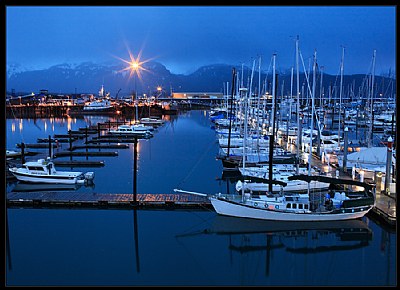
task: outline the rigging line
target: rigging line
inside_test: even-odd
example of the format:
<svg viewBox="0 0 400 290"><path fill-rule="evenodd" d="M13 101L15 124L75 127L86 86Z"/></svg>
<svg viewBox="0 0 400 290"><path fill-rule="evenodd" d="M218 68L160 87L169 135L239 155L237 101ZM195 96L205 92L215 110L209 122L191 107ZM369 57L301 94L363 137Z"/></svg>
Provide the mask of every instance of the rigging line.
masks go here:
<svg viewBox="0 0 400 290"><path fill-rule="evenodd" d="M307 83L307 87L309 91L310 95L312 95L311 89L310 87L308 75L305 69L304 61L302 55L300 51L299 52L302 63L304 71L305 76Z"/></svg>
<svg viewBox="0 0 400 290"><path fill-rule="evenodd" d="M210 150L214 145L215 147L215 143L211 142L207 149L203 153L200 157L195 164L188 173L185 178L182 179L176 187L176 188L180 188L181 185L185 183L187 179L188 179L200 162Z"/></svg>

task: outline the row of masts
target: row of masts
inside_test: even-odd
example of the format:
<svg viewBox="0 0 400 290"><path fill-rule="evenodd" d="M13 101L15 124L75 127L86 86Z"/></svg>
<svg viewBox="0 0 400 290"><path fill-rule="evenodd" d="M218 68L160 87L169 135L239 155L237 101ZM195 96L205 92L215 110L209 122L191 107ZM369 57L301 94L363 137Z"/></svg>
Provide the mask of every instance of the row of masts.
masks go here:
<svg viewBox="0 0 400 290"><path fill-rule="evenodd" d="M277 124L277 107L284 105L283 95L278 102L277 91L278 76L276 73L276 54L273 54L272 61L272 94L262 94L253 87L253 81L256 61L254 59L250 78L247 83L247 87L243 85L243 68L240 83L239 76L233 68L232 79L232 91L230 99L227 99L225 108L228 112L229 125L228 146L227 157L230 158L230 141L232 130L232 123L234 122L235 128L239 127L243 130L242 147L242 153L241 170L245 171L247 164L247 159L249 147L247 145L249 135L256 139L257 144L254 148L254 142L251 141L252 145L251 150L260 148L261 136L269 136L269 152L264 143L263 154L269 153L268 163L269 167L268 172L269 176L268 180L272 180L275 140L279 128ZM296 159L295 157L296 170L296 174L299 174L300 160L300 150L304 136L301 131L304 124L309 124L309 130L310 134L308 140L303 142L309 142L309 149L307 159L308 175L312 175L312 165L313 132L317 130L317 136L321 137L324 124L320 113L324 110L320 101L318 109L316 103L316 89L317 83L316 79L318 66L317 59L317 52L314 50L314 55L312 80L310 80L310 76L306 74L307 88L311 97L311 103L309 107L305 108L301 108L300 104L299 75L299 59L302 59L297 40L296 46L297 84L297 97L293 97L293 68L292 70L290 98L285 99L297 102L293 111L297 118ZM333 110L337 109L337 120L338 126L337 130L338 142L340 148L342 136L346 139L344 147L346 157L347 150L348 134L348 128L344 127L346 119L348 115L346 110L347 106L342 102L343 86L344 48L343 46L340 68L341 75L338 107L333 106ZM292 118L292 103L289 107L290 114L287 115L287 122L286 129L289 130L289 124ZM268 191L272 193L272 183L270 182ZM371 132L373 122L369 122ZM242 196L244 197L244 187L242 187ZM320 154L319 149L319 138L318 141L318 155ZM374 106L368 108L373 112ZM332 125L334 122L334 118L332 113ZM303 118L308 119L307 122L303 122ZM259 75L259 88L260 86L260 73ZM261 58L259 64L259 69L261 65ZM286 139L290 135L286 133ZM372 90L370 96L374 95ZM227 84L227 92L229 88ZM302 61L304 68L304 61ZM302 152L304 152L304 146Z"/></svg>
<svg viewBox="0 0 400 290"><path fill-rule="evenodd" d="M258 87L253 88L253 81L255 62L254 60L251 76L247 82L246 91L250 109L256 117L256 124L260 124L260 112L266 112L267 106L270 110L268 114L273 115L276 106L281 106L285 102L291 103L289 109L290 113L287 118L291 119L294 113L297 118L296 122L298 127L305 120L304 115L313 116L310 120L312 124L311 131L315 126L320 132L324 117L329 111L332 118L331 123L331 129L335 128L333 123L337 123L337 131L340 138L344 137L343 128L355 122L349 118L349 110L356 110L357 114L355 118L356 122L359 121L359 126L368 126L368 131L365 136L368 147L372 147L374 124L374 115L388 110L393 115L392 125L395 120L395 113L393 109L394 101L390 101L387 97L387 105L385 106L374 98L374 83L376 51L374 49L372 64L372 72L362 85L364 91L367 86L366 96L366 100L356 98L356 101L350 103L348 98L344 98L343 80L344 72L344 62L345 48L342 46L342 55L340 65L340 83L339 90L334 89L336 94L337 90L339 94L338 98L332 96L333 93L330 85L329 90L328 99L324 94L322 85L323 71L323 67L319 68L316 58L316 50L314 54L313 76L313 80L309 80L309 75L305 74L305 78L307 82L307 99L302 98L304 91L300 92L300 74L299 63L300 58L305 72L304 62L298 46L299 41L297 37L296 44L296 72L297 80L296 93L293 95L294 69L292 68L291 73L290 96L283 96L283 85L280 97L277 96L276 81L277 76L275 72L272 73L272 93L266 92L265 88L266 80L261 88L261 57L259 61L258 69L259 67ZM243 69L243 65L241 75L235 73L235 83L232 87L232 99L237 101L244 92ZM317 82L317 73L319 69L320 74L320 91L318 97L316 92ZM268 127L274 126L276 120L270 116ZM354 98L354 88L351 88L348 93ZM275 64L276 54L274 54L272 62L275 70ZM301 140L300 130L298 130L297 140ZM226 85L226 92L230 91L228 82ZM229 98L227 93L226 104L228 108ZM282 120L282 113L277 117ZM297 102L292 110L294 101ZM311 90L310 82L313 85ZM318 123L314 125L314 120Z"/></svg>

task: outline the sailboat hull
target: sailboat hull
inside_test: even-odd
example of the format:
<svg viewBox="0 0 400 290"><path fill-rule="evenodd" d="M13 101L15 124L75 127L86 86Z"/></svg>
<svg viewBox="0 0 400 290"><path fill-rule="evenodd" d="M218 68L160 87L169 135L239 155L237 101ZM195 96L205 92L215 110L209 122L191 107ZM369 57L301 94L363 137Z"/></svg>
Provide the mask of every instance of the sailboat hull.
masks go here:
<svg viewBox="0 0 400 290"><path fill-rule="evenodd" d="M223 215L236 217L260 219L264 220L287 221L331 221L348 220L362 218L373 207L370 205L353 208L343 209L331 212L312 212L308 211L298 212L291 212L284 210L271 209L267 203L262 201L259 201L251 203L243 203L218 197L210 197L211 203L217 213Z"/></svg>

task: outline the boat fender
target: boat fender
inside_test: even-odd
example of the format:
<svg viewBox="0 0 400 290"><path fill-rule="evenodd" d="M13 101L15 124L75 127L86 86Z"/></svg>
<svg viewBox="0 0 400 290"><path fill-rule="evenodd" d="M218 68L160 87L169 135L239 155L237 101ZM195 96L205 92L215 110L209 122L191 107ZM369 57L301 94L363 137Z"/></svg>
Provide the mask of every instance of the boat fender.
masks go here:
<svg viewBox="0 0 400 290"><path fill-rule="evenodd" d="M257 201L256 203L255 201L254 206L257 207L258 205Z"/></svg>
<svg viewBox="0 0 400 290"><path fill-rule="evenodd" d="M275 209L279 209L279 205L275 205Z"/></svg>

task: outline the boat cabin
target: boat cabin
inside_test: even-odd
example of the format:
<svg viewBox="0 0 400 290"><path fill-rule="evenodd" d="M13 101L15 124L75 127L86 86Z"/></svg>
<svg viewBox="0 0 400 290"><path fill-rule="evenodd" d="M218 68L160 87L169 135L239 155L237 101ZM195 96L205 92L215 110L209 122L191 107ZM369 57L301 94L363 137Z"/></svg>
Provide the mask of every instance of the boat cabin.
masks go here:
<svg viewBox="0 0 400 290"><path fill-rule="evenodd" d="M134 132L133 128L131 126L127 125L120 125L116 131L117 132L123 133L127 133Z"/></svg>
<svg viewBox="0 0 400 290"><path fill-rule="evenodd" d="M309 202L308 198L301 198L298 196L287 196L285 197L286 203L286 209L289 210L309 210Z"/></svg>
<svg viewBox="0 0 400 290"><path fill-rule="evenodd" d="M36 162L26 162L24 165L25 167L28 171L29 172L37 174L53 174L56 172L53 162L45 160L46 159L40 159Z"/></svg>

